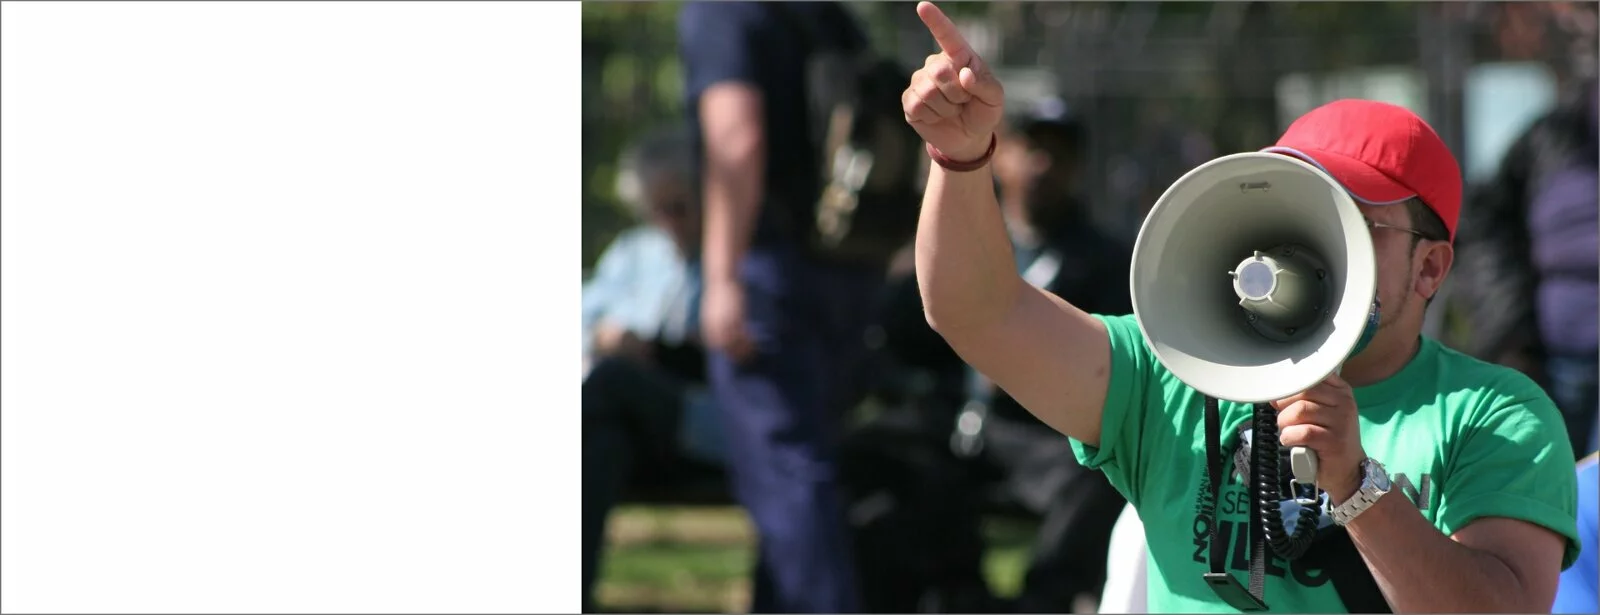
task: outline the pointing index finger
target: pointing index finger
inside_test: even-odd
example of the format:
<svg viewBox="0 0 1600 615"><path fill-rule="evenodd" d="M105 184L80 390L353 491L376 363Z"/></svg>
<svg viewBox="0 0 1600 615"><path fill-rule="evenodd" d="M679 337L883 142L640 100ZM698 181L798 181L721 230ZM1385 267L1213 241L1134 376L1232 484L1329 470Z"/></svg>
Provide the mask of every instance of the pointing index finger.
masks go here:
<svg viewBox="0 0 1600 615"><path fill-rule="evenodd" d="M953 23L940 9L930 2L924 1L917 4L917 13L944 53L956 63L958 68L967 66L974 56L969 45Z"/></svg>

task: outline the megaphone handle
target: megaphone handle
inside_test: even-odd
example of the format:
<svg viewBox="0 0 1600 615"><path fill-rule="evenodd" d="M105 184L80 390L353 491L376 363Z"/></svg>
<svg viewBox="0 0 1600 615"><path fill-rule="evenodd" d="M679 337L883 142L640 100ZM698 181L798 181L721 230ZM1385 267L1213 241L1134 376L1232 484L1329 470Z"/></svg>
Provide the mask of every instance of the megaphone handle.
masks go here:
<svg viewBox="0 0 1600 615"><path fill-rule="evenodd" d="M1315 451L1304 447L1292 447L1290 451L1290 462L1292 473L1298 483L1305 485L1315 485L1318 466L1318 458Z"/></svg>
<svg viewBox="0 0 1600 615"><path fill-rule="evenodd" d="M1290 462L1292 473L1298 483L1305 485L1311 485L1316 486L1316 478L1319 460L1315 451L1304 447L1292 447L1290 451ZM1334 370L1337 375L1342 371L1342 365Z"/></svg>

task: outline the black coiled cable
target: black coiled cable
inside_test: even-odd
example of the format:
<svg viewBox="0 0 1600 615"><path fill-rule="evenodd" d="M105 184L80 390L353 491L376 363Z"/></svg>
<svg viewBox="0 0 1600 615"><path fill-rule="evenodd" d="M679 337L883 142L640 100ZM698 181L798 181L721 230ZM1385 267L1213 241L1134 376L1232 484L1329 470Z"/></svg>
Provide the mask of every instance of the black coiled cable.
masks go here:
<svg viewBox="0 0 1600 615"><path fill-rule="evenodd" d="M1298 558L1310 547L1320 515L1320 507L1302 505L1293 533L1285 535L1280 503L1279 483L1282 477L1280 470L1281 445L1278 439L1277 414L1270 405L1262 403L1255 405L1252 454L1254 493L1259 512L1261 526L1266 540L1272 551L1289 561Z"/></svg>

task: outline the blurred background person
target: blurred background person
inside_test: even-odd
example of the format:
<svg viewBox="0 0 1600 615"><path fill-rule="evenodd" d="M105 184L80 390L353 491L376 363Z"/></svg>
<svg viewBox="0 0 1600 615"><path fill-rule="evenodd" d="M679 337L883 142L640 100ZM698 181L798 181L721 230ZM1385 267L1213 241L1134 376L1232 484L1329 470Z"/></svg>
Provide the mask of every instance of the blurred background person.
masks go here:
<svg viewBox="0 0 1600 615"><path fill-rule="evenodd" d="M724 443L714 405L704 384L702 352L697 339L699 206L695 198L690 136L687 127L675 127L648 132L622 156L618 190L635 208L641 223L620 235L604 253L594 276L584 285L582 297L585 369L582 393L583 419L582 572L584 611L594 611L593 591L609 514L630 482L664 479L688 465L721 466Z"/></svg>
<svg viewBox="0 0 1600 615"><path fill-rule="evenodd" d="M1042 519L1021 592L1013 607L1019 612L1079 612L1099 598L1105 575L1105 557L1111 529L1126 502L1101 473L1087 470L1076 462L1069 440L1028 413L1017 401L969 367L965 370L969 398L957 422L954 446L982 469L979 475L1002 491L1005 499ZM1061 100L1046 98L1011 118L1001 136L993 164L1001 204L1019 270L1027 281L1097 313L1123 314L1132 312L1128 281L1132 248L1098 228L1083 200L1080 181L1087 138L1083 121L1070 115Z"/></svg>
<svg viewBox="0 0 1600 615"><path fill-rule="evenodd" d="M873 612L1091 612L1105 581L1105 556L1112 526L1126 502L1102 475L1079 467L1066 440L968 367L927 323L911 268L895 272L882 316L886 352L899 370L892 383L901 393L881 398L891 406L851 435L845 482L852 487L852 515L863 551L857 556L867 608ZM1079 185L1086 129L1059 100L1047 99L1013 118L996 152L995 169L1019 267L1032 282L1114 313L1128 313L1129 247L1104 233L1088 215ZM982 576L982 514L1003 509L1038 521L1020 594L1012 600L997 597Z"/></svg>
<svg viewBox="0 0 1600 615"><path fill-rule="evenodd" d="M686 110L694 129L704 212L702 334L709 350L708 374L729 438L729 467L734 496L747 511L758 533L751 608L754 612L853 612L859 604L836 465L842 418L856 389L851 379L865 349L861 339L869 319L860 302L875 295L882 278L882 269L822 261L809 252L809 231L820 192L821 156L813 146L806 87L808 59L823 49L864 49L865 35L842 6L835 3L693 2L684 5L678 19L678 42L685 80Z"/></svg>
<svg viewBox="0 0 1600 615"><path fill-rule="evenodd" d="M1539 118L1511 145L1493 179L1479 187L1463 211L1457 272L1462 276L1454 292L1470 323L1467 351L1474 356L1518 368L1542 384L1563 412L1574 452L1580 456L1595 450L1600 409L1600 118L1597 114L1596 83L1591 80L1573 89L1559 107Z"/></svg>
<svg viewBox="0 0 1600 615"><path fill-rule="evenodd" d="M957 613L994 612L1006 610L995 598L984 576L984 515L992 509L972 463L954 453L950 440L964 396L965 364L925 320L912 262L891 269L870 336L876 341L870 373L871 416L859 417L848 433L841 450L840 469L846 492L863 613L953 612Z"/></svg>

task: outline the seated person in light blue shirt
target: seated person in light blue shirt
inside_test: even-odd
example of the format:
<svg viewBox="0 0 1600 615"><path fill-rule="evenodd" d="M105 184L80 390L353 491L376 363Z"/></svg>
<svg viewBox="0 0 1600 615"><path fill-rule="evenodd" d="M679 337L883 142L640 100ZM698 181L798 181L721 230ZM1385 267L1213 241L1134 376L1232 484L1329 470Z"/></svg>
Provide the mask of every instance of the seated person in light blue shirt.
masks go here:
<svg viewBox="0 0 1600 615"><path fill-rule="evenodd" d="M583 356L583 540L582 573L584 612L593 612L593 590L608 514L630 481L655 478L687 462L715 466L723 464L721 425L703 381L704 359L697 339L699 279L696 263L700 219L694 189L693 154L687 129L661 130L644 136L624 154L619 170L618 193L643 223L620 234L601 256L591 279L584 284L582 298Z"/></svg>
<svg viewBox="0 0 1600 615"><path fill-rule="evenodd" d="M1592 453L1578 463L1578 529L1581 550L1577 559L1560 577L1557 595L1552 608L1552 613L1600 613L1600 601L1597 597L1597 575L1600 571L1597 567L1597 526L1600 522L1600 456Z"/></svg>

